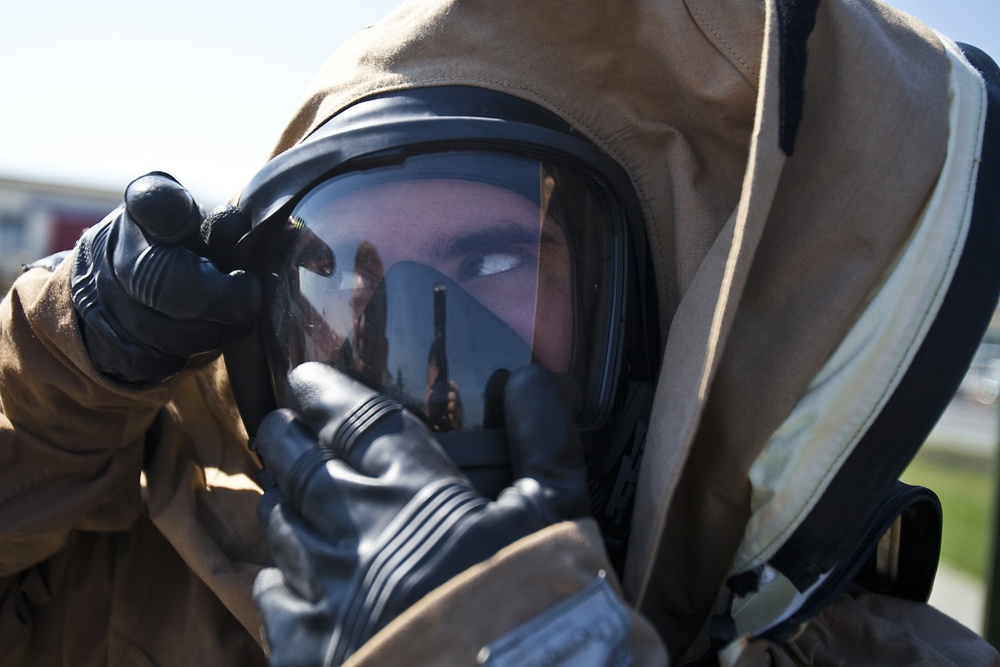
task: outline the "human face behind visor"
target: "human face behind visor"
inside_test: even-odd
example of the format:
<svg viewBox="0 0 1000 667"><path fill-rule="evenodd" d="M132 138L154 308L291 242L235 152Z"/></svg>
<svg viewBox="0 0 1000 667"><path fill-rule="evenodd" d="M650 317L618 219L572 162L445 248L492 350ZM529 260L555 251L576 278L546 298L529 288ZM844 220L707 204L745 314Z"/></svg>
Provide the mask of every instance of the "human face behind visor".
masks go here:
<svg viewBox="0 0 1000 667"><path fill-rule="evenodd" d="M337 261L334 275L327 277L303 269L299 274L301 292L330 328L308 342L307 357L336 359L349 332L355 328L386 270L402 262L412 262L434 269L458 285L513 330L530 348L538 362L556 372L567 372L570 360L573 316L569 244L562 230L542 208L520 193L493 184L454 178L422 178L389 181L351 190L350 176L307 197L293 213L293 219L314 221L309 229L328 245ZM355 350L360 364L367 364L362 351Z"/></svg>
<svg viewBox="0 0 1000 667"><path fill-rule="evenodd" d="M307 361L326 361L403 403L439 432L502 425L501 391L506 372L536 362L584 387L593 360L587 355L593 344L599 347L607 319L596 326L590 313L603 306L610 234L596 194L583 185L584 176L527 157L472 150L416 154L393 162L349 170L312 186L295 204L264 254L278 259L266 270L278 278L269 298L270 328L264 339L279 342L270 352L272 370L279 379L281 371Z"/></svg>

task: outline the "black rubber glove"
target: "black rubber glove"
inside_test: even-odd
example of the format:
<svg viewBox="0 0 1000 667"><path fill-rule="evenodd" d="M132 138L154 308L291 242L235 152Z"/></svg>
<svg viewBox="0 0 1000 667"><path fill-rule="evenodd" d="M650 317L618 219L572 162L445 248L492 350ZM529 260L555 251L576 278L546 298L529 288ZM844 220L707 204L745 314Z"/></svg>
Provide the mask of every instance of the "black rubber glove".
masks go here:
<svg viewBox="0 0 1000 667"><path fill-rule="evenodd" d="M288 393L292 406L269 414L258 431L257 447L278 486L263 496L258 513L278 569L264 569L255 582L254 597L270 648L271 667L302 665L339 665L375 633L428 592L519 539L559 521L587 516L589 508L585 465L579 435L559 393L554 376L535 365L514 372L505 387L506 426L516 481L492 503L478 494L441 449L424 423L394 402L328 366L309 362L292 371Z"/></svg>
<svg viewBox="0 0 1000 667"><path fill-rule="evenodd" d="M167 174L155 171L130 183L122 205L99 224L86 231L77 245L72 274L72 296L82 323L82 331L91 360L100 371L114 380L131 383L153 383L162 381L183 369L193 359L212 356L227 338L245 330L260 308L261 288L257 276L239 271L224 273L208 258L221 256L248 226L239 209L231 207L217 210L203 222L202 212L185 188Z"/></svg>

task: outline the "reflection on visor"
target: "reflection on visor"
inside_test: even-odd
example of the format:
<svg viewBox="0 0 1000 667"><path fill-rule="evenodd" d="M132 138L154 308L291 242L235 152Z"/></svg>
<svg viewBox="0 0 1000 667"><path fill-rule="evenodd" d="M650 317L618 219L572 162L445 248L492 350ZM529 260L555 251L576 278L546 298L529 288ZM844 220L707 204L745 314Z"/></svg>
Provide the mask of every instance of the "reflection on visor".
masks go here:
<svg viewBox="0 0 1000 667"><path fill-rule="evenodd" d="M443 431L490 425L492 409L487 400L506 372L533 360L559 373L570 373L574 367L576 291L573 248L566 223L550 210L556 181L539 161L506 155L468 152L417 155L398 165L353 172L329 179L309 192L294 209L280 239L285 265L281 275L285 307L274 313L276 329L288 335L288 366L314 360L330 362L368 385L395 397L424 418L433 429Z"/></svg>

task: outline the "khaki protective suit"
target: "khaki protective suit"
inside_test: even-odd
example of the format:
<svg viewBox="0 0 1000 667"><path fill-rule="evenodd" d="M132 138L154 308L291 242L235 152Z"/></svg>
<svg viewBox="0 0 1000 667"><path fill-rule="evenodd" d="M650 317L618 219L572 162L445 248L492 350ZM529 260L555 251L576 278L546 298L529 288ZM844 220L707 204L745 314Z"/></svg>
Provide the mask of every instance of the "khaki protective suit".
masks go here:
<svg viewBox="0 0 1000 667"><path fill-rule="evenodd" d="M782 20L774 0L640 0L513 2L482 0L424 0L405 3L384 20L350 39L325 66L275 148L276 154L300 141L330 116L367 95L417 86L471 84L523 97L562 116L625 167L642 202L658 291L664 354L637 495L631 542L620 593L630 609L634 663L656 665L707 654L707 626L728 576L764 561L823 489L857 432L887 394L933 315L963 236L977 155L955 135L981 121L981 82L952 47L912 19L874 2L823 0L809 42L800 125L780 91ZM249 587L258 569L269 561L255 522L256 470L220 361L149 390L116 386L91 368L74 318L67 261L53 272L32 269L17 282L0 314L0 577L0 665L264 665ZM560 524L533 535L437 589L372 639L349 664L475 664L480 649L576 592L609 566L593 521ZM978 636L928 607L851 589L787 644L755 643L738 664L1000 664L995 652ZM911 305L885 318L886 303Z"/></svg>

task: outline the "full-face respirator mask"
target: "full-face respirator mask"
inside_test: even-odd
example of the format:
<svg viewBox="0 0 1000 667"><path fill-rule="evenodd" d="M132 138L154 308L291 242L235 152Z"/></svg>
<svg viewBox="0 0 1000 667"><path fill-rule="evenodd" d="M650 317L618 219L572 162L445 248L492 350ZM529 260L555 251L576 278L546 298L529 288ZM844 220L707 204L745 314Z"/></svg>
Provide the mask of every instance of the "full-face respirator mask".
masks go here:
<svg viewBox="0 0 1000 667"><path fill-rule="evenodd" d="M537 362L555 373L577 418L591 472L592 504L613 558L622 556L656 368L655 306L640 210L629 181L618 165L553 114L524 100L474 87L440 87L387 94L355 104L322 125L308 139L268 162L244 191L239 202L252 226L234 249L233 265L259 273L264 283L265 307L253 334L225 350L236 399L251 436L263 415L281 403L287 372L304 361L324 361L395 400L424 420L446 451L483 495L493 498L512 481L503 428L503 385L511 370Z"/></svg>

